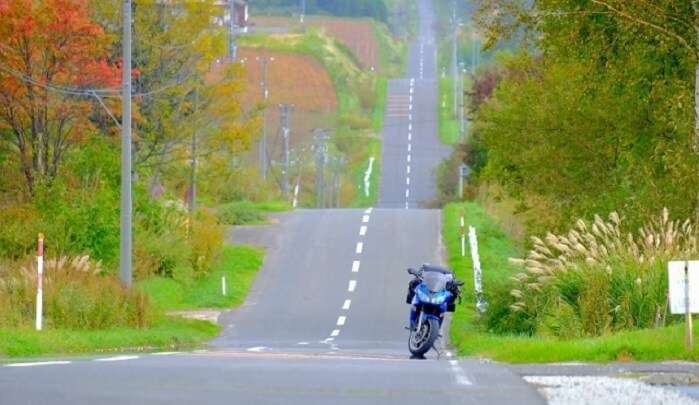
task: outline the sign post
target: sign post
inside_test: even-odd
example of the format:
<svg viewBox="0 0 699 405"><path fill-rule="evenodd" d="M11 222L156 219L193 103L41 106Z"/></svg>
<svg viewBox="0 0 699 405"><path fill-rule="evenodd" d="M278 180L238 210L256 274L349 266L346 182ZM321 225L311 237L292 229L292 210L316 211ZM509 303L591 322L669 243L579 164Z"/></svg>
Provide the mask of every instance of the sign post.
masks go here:
<svg viewBox="0 0 699 405"><path fill-rule="evenodd" d="M699 313L699 261L672 261L668 263L669 291L670 309L672 314L685 314L685 343L688 350L691 350L693 346L692 313Z"/></svg>

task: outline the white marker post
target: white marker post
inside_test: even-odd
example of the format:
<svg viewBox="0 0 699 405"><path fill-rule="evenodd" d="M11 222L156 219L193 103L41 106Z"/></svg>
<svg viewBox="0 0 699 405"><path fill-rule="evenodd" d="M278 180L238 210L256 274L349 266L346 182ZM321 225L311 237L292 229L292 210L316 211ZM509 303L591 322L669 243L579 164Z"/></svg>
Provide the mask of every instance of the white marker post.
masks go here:
<svg viewBox="0 0 699 405"><path fill-rule="evenodd" d="M469 238L471 250L471 255L473 264L474 282L474 289L477 297L476 307L479 313L486 312L487 304L483 296L482 279L482 273L478 250L478 245L476 233L476 229L472 226L469 226Z"/></svg>
<svg viewBox="0 0 699 405"><path fill-rule="evenodd" d="M44 247L44 235L40 233L38 236L37 255L37 284L36 307L36 322L35 327L37 331L41 331L43 327L43 287Z"/></svg>
<svg viewBox="0 0 699 405"><path fill-rule="evenodd" d="M227 295L227 291L226 278L227 277L223 276L222 275L221 282L222 295L225 296Z"/></svg>
<svg viewBox="0 0 699 405"><path fill-rule="evenodd" d="M465 257L466 253L465 246L466 235L465 234L465 222L463 209L461 210L460 223L461 247L461 257Z"/></svg>
<svg viewBox="0 0 699 405"><path fill-rule="evenodd" d="M668 263L669 291L670 309L672 314L684 314L686 323L685 328L685 341L687 349L691 350L693 346L692 313L699 313L699 261L672 261Z"/></svg>
<svg viewBox="0 0 699 405"><path fill-rule="evenodd" d="M294 193L293 202L292 204L293 208L297 208L298 202L298 198L300 183L300 175L297 179L297 180L296 184L294 188Z"/></svg>

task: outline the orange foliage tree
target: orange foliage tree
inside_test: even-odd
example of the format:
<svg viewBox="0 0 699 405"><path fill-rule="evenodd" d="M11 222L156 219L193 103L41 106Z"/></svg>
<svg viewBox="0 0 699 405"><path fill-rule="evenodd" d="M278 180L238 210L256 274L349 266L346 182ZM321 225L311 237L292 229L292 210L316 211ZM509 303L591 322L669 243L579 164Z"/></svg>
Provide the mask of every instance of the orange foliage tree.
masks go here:
<svg viewBox="0 0 699 405"><path fill-rule="evenodd" d="M66 151L88 137L94 130L90 117L94 100L90 100L88 89L113 88L116 92L120 83L120 69L108 60L109 41L102 28L90 19L89 0L0 0L0 139L15 155L26 182L27 189L31 194L38 182L52 180L57 174Z"/></svg>

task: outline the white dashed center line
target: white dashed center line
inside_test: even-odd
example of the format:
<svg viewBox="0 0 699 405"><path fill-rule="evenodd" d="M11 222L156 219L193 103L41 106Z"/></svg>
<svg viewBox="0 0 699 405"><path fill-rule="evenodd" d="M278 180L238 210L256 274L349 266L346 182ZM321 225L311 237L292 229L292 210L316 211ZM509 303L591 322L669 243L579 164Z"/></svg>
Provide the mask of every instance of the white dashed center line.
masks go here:
<svg viewBox="0 0 699 405"><path fill-rule="evenodd" d="M349 310L351 305L351 301L350 299L346 299L343 304L342 309L345 310Z"/></svg>
<svg viewBox="0 0 699 405"><path fill-rule="evenodd" d="M407 199L409 196L409 189L406 189L405 195Z"/></svg>
<svg viewBox="0 0 699 405"><path fill-rule="evenodd" d="M356 273L357 272L359 271L360 265L360 261L356 260L354 260L352 266L352 272Z"/></svg>
<svg viewBox="0 0 699 405"><path fill-rule="evenodd" d="M408 145L408 152L411 152L412 147L410 143Z"/></svg>
<svg viewBox="0 0 699 405"><path fill-rule="evenodd" d="M406 173L409 174L410 174L411 170L411 169L410 165L407 165L406 168Z"/></svg>
<svg viewBox="0 0 699 405"><path fill-rule="evenodd" d="M357 283L356 280L351 280L349 281L348 290L350 292L354 292L356 288Z"/></svg>
<svg viewBox="0 0 699 405"><path fill-rule="evenodd" d="M370 218L369 215L364 215L362 219L363 224L364 223L368 223Z"/></svg>
<svg viewBox="0 0 699 405"><path fill-rule="evenodd" d="M410 162L411 160L411 156L409 153L407 156L407 162Z"/></svg>
<svg viewBox="0 0 699 405"><path fill-rule="evenodd" d="M345 324L346 320L346 316L339 316L337 321L337 325L339 326L343 326Z"/></svg>
<svg viewBox="0 0 699 405"><path fill-rule="evenodd" d="M360 233L359 231L360 236L365 236L367 232L367 226L361 226L360 229Z"/></svg>
<svg viewBox="0 0 699 405"><path fill-rule="evenodd" d="M339 329L335 329L331 332L331 336L334 337L338 336L340 334L340 330Z"/></svg>
<svg viewBox="0 0 699 405"><path fill-rule="evenodd" d="M410 177L407 177L406 180L406 185L410 185Z"/></svg>
<svg viewBox="0 0 699 405"><path fill-rule="evenodd" d="M356 246L356 252L357 254L361 254L363 250L363 244L362 242L358 242Z"/></svg>

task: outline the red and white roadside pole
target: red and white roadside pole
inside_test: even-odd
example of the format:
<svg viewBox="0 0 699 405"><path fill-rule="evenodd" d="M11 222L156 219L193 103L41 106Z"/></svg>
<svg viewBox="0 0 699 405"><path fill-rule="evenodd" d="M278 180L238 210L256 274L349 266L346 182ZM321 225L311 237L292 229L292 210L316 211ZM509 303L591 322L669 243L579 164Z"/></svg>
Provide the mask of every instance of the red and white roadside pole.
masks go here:
<svg viewBox="0 0 699 405"><path fill-rule="evenodd" d="M37 257L37 285L36 308L36 330L38 331L42 330L43 322L43 279L44 257L44 234L38 234Z"/></svg>

